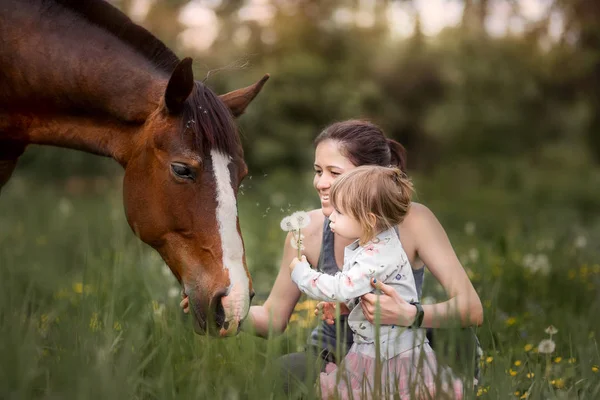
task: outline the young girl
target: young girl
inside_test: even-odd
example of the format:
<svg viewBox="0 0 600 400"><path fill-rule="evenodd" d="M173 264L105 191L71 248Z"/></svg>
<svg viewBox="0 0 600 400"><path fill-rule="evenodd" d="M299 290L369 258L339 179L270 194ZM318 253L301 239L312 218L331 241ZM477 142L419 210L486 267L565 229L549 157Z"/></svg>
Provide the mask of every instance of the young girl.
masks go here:
<svg viewBox="0 0 600 400"><path fill-rule="evenodd" d="M423 330L418 329L422 320L422 309L418 302L418 295L410 264L395 229L403 220L411 204L412 184L399 169L376 166L362 166L349 171L337 179L332 186L329 199L334 209L330 217L330 228L337 235L355 241L345 248L343 270L333 276L312 270L303 255L302 262L296 258L290 263L291 277L301 291L313 298L327 301L344 303L350 312L348 323L353 333L353 344L340 367L329 366L319 379L322 397L326 399L337 394L342 398L353 398L357 399L377 397L410 399L412 394L425 398L436 395L436 379L441 381L443 391L455 398L462 398L462 383L447 373L441 374L437 367L434 353L428 344ZM372 291L371 279L388 284L393 287L402 298L415 306L415 320L410 328L392 325L376 326L368 322L358 304L361 296Z"/></svg>

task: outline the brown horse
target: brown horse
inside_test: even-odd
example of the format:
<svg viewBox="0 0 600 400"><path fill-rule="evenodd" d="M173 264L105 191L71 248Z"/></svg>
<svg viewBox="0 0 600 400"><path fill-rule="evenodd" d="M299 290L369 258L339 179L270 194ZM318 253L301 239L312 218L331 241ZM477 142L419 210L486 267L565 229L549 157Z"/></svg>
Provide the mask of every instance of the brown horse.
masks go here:
<svg viewBox="0 0 600 400"><path fill-rule="evenodd" d="M238 222L236 197L239 184L247 173L242 148L233 119L241 114L261 89L268 75L252 86L218 96L202 83L194 80L190 58L180 60L164 44L108 3L98 0L0 0L0 188L8 181L21 155L29 144L51 145L75 149L113 158L125 168L123 187L124 203L128 223L139 238L158 251L182 285L193 309L195 332L234 336L247 314L253 293Z"/></svg>

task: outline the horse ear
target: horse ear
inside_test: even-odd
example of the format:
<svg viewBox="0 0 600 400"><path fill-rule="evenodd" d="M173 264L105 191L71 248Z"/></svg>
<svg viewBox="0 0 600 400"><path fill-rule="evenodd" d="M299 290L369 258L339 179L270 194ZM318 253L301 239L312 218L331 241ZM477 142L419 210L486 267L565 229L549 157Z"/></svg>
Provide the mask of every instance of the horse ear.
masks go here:
<svg viewBox="0 0 600 400"><path fill-rule="evenodd" d="M258 94L261 90L264 84L269 78L269 74L265 74L261 80L250 86L227 93L218 97L227 105L234 117L237 117L244 113L245 109L249 104Z"/></svg>
<svg viewBox="0 0 600 400"><path fill-rule="evenodd" d="M188 57L183 59L175 68L169 80L165 93L165 105L170 114L176 114L182 111L183 107L185 101L191 93L194 87L194 80L192 68L192 59Z"/></svg>

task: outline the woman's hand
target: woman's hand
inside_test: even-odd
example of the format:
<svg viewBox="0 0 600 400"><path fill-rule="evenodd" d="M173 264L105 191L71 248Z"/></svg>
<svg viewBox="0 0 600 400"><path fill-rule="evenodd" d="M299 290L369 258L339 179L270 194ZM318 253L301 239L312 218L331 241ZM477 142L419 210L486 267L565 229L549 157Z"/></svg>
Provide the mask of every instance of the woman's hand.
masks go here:
<svg viewBox="0 0 600 400"><path fill-rule="evenodd" d="M379 320L381 325L387 325L410 326L414 321L416 317L416 307L407 302L391 287L372 278L371 285L375 288L384 292L380 295L368 293L362 296L360 304L364 315L369 322L374 323L376 313L379 312Z"/></svg>
<svg viewBox="0 0 600 400"><path fill-rule="evenodd" d="M189 313L189 300L187 295L183 294L183 298L180 303L180 307L182 308L184 313Z"/></svg>

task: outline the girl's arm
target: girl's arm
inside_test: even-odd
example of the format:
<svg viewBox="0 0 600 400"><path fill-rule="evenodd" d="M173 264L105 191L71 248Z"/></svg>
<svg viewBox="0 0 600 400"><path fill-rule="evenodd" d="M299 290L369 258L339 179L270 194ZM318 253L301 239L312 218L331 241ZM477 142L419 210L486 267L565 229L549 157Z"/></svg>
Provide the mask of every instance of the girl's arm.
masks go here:
<svg viewBox="0 0 600 400"><path fill-rule="evenodd" d="M305 258L300 262L297 258L293 260L290 266L293 270L291 274L292 281L296 283L302 292L315 299L328 301L347 302L372 291L371 282L372 278L384 280L398 267L395 263L386 262L375 255L363 251L353 262L351 266L344 265L344 271L333 275L324 274L311 269Z"/></svg>
<svg viewBox="0 0 600 400"><path fill-rule="evenodd" d="M450 325L459 318L463 326L480 325L483 321L483 308L479 297L454 251L446 233L434 214L425 206L414 203L408 216L404 223L408 223L408 230L414 237L418 256L444 288L449 299L444 302L428 305L423 305L424 312L423 327L441 327ZM416 307L406 302L399 296L394 296L395 292L391 290L383 290L386 296L377 296L370 294L363 296L361 303L365 316L370 322L374 320L378 299L381 324L400 324L404 326L409 325L413 322L416 314ZM387 285L381 284L382 290Z"/></svg>

